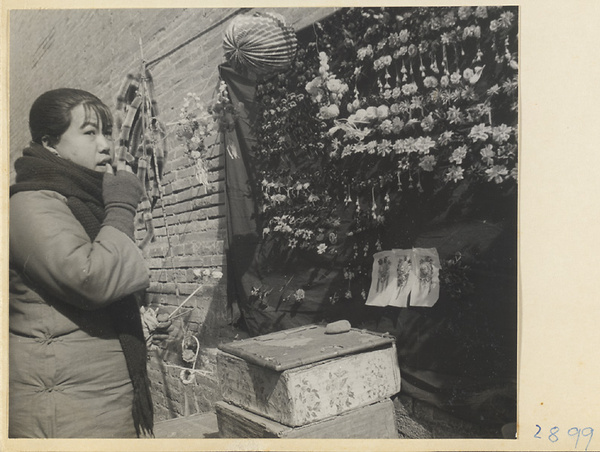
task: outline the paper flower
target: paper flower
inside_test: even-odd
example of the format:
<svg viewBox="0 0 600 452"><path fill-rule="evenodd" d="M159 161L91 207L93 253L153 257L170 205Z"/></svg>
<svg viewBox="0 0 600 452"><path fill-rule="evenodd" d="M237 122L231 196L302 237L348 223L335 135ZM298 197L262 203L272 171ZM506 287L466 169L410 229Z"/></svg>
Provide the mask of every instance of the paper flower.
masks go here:
<svg viewBox="0 0 600 452"><path fill-rule="evenodd" d="M359 245L355 253L349 252L349 260L356 270L377 247L379 230L403 203L397 201L420 192L445 191L450 197L460 182L461 202L478 202L472 191L483 183L490 189L504 192L513 188L517 177L517 132L518 47L515 7L409 8L397 17L387 17L389 11L349 9L339 13L340 23L321 21L319 28L319 48L312 44L301 48L293 68L282 77L266 78L258 82L256 104L258 108L256 145L257 167L269 185L262 187L264 198L259 209L267 235L292 252L300 251L323 255L344 250L346 236ZM340 235L337 207L342 207L352 218L351 229ZM350 298L361 293L361 284L358 277L348 289ZM308 164L297 167L288 165L288 160L305 157ZM374 240L365 249L368 236ZM309 181L310 189L302 187Z"/></svg>
<svg viewBox="0 0 600 452"><path fill-rule="evenodd" d="M468 148L464 145L455 149L449 159L450 162L458 164L461 164L463 160L467 154Z"/></svg>
<svg viewBox="0 0 600 452"><path fill-rule="evenodd" d="M434 170L434 167L436 163L435 157L431 155L427 155L423 157L419 163L419 167L420 167L424 170L430 172Z"/></svg>
<svg viewBox="0 0 600 452"><path fill-rule="evenodd" d="M448 171L446 175L446 179L455 182L462 180L464 178L463 173L464 173L464 169L462 167L452 166Z"/></svg>
<svg viewBox="0 0 600 452"><path fill-rule="evenodd" d="M502 182L508 174L508 171L506 167L499 165L494 165L493 167L486 170L485 172L488 178L488 181L493 181L498 184Z"/></svg>
<svg viewBox="0 0 600 452"><path fill-rule="evenodd" d="M486 141L492 132L492 128L483 123L473 126L468 136L474 141Z"/></svg>
<svg viewBox="0 0 600 452"><path fill-rule="evenodd" d="M301 302L304 300L305 296L305 291L302 289L297 289L293 296L296 302Z"/></svg>

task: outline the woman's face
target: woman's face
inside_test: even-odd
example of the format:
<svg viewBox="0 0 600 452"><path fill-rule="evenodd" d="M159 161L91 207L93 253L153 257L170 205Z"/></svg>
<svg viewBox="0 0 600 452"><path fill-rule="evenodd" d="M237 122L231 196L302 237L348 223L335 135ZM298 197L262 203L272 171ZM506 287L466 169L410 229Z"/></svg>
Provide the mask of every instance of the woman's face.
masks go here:
<svg viewBox="0 0 600 452"><path fill-rule="evenodd" d="M86 118L85 110L83 105L78 105L71 110L71 120L69 128L63 133L54 148L62 158L69 160L86 168L97 171L102 172L106 171L106 163L111 163L112 159L112 141L110 136L106 136L102 134L103 126L102 121L95 115Z"/></svg>

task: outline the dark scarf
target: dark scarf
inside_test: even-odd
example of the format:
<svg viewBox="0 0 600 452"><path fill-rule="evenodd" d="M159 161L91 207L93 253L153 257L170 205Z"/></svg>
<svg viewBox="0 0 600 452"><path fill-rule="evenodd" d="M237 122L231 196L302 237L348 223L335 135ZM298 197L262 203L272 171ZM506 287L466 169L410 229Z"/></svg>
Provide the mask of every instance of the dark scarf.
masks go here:
<svg viewBox="0 0 600 452"><path fill-rule="evenodd" d="M10 187L10 195L23 191L42 190L56 191L67 198L67 204L75 217L82 225L93 242L100 230L105 214L102 192L103 173L93 171L57 156L35 142L23 151L23 156L15 161L16 183ZM153 435L153 408L146 365L147 352L138 305L132 294L110 304L107 309L119 338L123 350L134 391L132 414L137 435L142 432Z"/></svg>

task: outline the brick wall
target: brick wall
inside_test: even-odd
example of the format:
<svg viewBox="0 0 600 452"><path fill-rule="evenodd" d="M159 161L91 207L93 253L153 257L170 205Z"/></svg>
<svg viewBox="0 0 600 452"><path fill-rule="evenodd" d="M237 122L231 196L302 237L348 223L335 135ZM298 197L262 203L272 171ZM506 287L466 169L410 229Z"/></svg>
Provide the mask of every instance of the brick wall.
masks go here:
<svg viewBox="0 0 600 452"><path fill-rule="evenodd" d="M68 87L85 89L97 95L114 109L119 88L129 73L139 73L141 57L139 43L141 38L145 61L157 61L151 67L160 119L165 125L176 121L184 96L193 91L206 101L212 97L217 83L217 65L223 61L221 39L228 17L240 11L232 8L217 9L71 10L23 10L10 12L10 155L12 164L30 138L27 124L29 108L37 96L50 89ZM158 419L207 411L219 397L215 369L216 344L242 334L229 326L232 316L228 308L225 277L212 277L226 273L224 252L226 233L223 157L215 146L209 162L209 185L198 185L192 164L171 132L167 137L168 158L163 174L164 200L154 208L153 223L156 239L143 250L151 271L151 284L147 295L150 305L171 312L201 284L201 289L177 314L175 339L162 348L151 352L150 371ZM195 335L202 345L196 365L195 381L185 385L179 377L183 367L190 367L181 358L181 341L184 335ZM298 30L333 12L333 8L282 8L277 10ZM136 234L140 240L145 232L141 226Z"/></svg>

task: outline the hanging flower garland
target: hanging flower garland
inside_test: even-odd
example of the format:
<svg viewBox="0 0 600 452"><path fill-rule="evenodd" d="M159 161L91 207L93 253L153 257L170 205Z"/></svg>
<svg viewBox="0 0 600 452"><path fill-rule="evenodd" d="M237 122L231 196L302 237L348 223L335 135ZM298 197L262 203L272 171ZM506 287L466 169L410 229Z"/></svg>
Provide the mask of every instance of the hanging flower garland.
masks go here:
<svg viewBox="0 0 600 452"><path fill-rule="evenodd" d="M201 101L199 96L195 93L190 92L184 99L182 106L180 110L179 120L176 125L176 134L177 138L185 143L186 148L189 158L193 161L196 171L196 177L200 185L208 185L208 168L205 160L208 148L207 139L215 132L215 126L213 117Z"/></svg>
<svg viewBox="0 0 600 452"><path fill-rule="evenodd" d="M235 105L230 100L225 82L220 81L215 100L208 104L203 103L197 94L191 92L187 94L180 109L179 119L175 124L175 133L178 139L184 142L188 156L192 160L196 170L196 177L200 185L208 185L208 168L206 160L210 146L208 142L209 137L214 137L216 133L227 133L233 131L240 111L243 107L242 102Z"/></svg>
<svg viewBox="0 0 600 452"><path fill-rule="evenodd" d="M516 7L471 7L389 8L352 8L341 11L333 21L316 24L317 40L299 47L296 62L289 72L269 79L258 85L257 95L260 111L255 127L262 200L263 235L275 238L283 250L306 250L317 256L335 256L343 239L351 251L345 275L349 285L344 298L351 298L354 292L366 296L364 288L373 253L385 246L412 246L411 230L417 230L419 222L440 214L451 205L480 208L485 202L484 195L515 196L517 179L518 59ZM383 243L392 217L407 216L404 243ZM352 225L345 238L340 236L341 214L352 211Z"/></svg>
<svg viewBox="0 0 600 452"><path fill-rule="evenodd" d="M284 240L290 250L313 250L319 255L334 251L330 246L336 242L336 230L339 225L339 219L335 213L336 199L322 189L323 178L327 178L330 174L315 169L313 165L322 158L326 141L311 138L323 136L327 124L318 116L305 117L307 109L312 109L312 99L303 93L288 91L278 99L267 94L275 85L269 82L257 89L266 95L261 99L267 102L257 125L257 144L255 148L259 154L258 165L262 196L261 204L264 221L263 237L274 234ZM312 159L308 162L302 156L307 154ZM281 76L277 81L284 82L285 77Z"/></svg>
<svg viewBox="0 0 600 452"><path fill-rule="evenodd" d="M408 188L421 188L419 178L425 172L433 172L442 183L456 183L466 178L499 184L517 180L516 151L516 114L509 115L511 125L505 124L506 113L499 104L510 102L509 113L516 111L517 66L515 37L505 32L514 25L514 12L489 7L462 7L457 9L433 8L417 9L392 18L389 14L362 12L365 18L378 19L380 23L367 28L362 39L370 43L356 50L357 66L348 80L355 85L353 101L345 107L349 115L330 130L342 143L337 154L341 158L351 158L354 154L375 153L384 158L390 154L397 168L398 189L406 188L402 176L408 179ZM482 27L486 24L490 32L482 36ZM366 81L375 79L377 84L364 86ZM498 14L498 19L489 19L490 12ZM502 42L503 48L500 54L498 42Z"/></svg>
<svg viewBox="0 0 600 452"><path fill-rule="evenodd" d="M235 128L236 122L239 116L240 112L244 107L243 103L239 102L234 105L229 96L228 89L226 83L220 80L216 100L208 107L208 111L211 115L216 124L219 131L223 133L233 131Z"/></svg>

